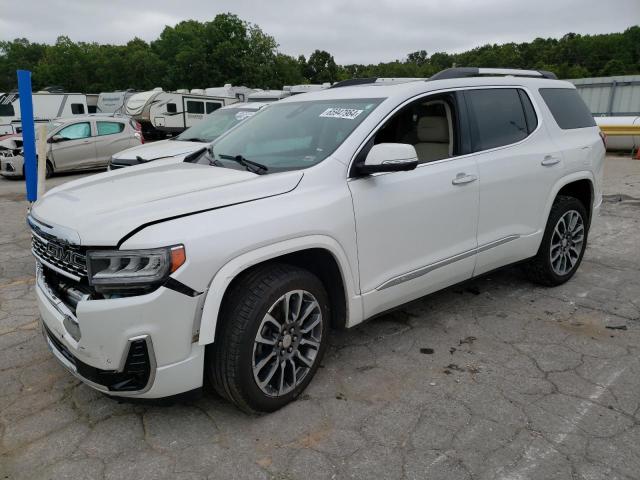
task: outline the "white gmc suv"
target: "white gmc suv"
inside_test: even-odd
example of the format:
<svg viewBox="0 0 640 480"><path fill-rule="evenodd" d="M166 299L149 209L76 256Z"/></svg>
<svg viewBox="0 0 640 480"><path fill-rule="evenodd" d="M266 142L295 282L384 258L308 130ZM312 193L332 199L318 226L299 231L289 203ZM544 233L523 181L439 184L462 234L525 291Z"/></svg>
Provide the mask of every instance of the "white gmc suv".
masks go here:
<svg viewBox="0 0 640 480"><path fill-rule="evenodd" d="M110 395L155 398L200 388L206 376L219 393L246 411L273 411L293 400L308 385L322 360L331 327L350 327L406 302L508 264L522 261L533 280L552 287L572 278L584 254L591 220L600 206L605 149L600 133L574 86L546 72L465 68L445 70L429 79L392 83L349 81L327 90L283 99L219 138L210 148L187 157L184 162L161 161L88 177L54 188L34 205L27 220L33 232L33 252L37 260L37 297L47 343L60 362L83 382Z"/></svg>

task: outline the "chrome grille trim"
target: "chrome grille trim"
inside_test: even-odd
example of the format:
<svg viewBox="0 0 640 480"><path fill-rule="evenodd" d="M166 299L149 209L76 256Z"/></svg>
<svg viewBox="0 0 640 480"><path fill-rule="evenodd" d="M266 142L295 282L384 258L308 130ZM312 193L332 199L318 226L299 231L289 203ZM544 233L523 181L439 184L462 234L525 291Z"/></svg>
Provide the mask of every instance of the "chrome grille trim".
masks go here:
<svg viewBox="0 0 640 480"><path fill-rule="evenodd" d="M32 231L32 254L45 265L59 273L77 281L87 277L86 257L76 249L70 247L54 241L48 240ZM64 255L60 252L68 254ZM69 258L65 260L65 256Z"/></svg>

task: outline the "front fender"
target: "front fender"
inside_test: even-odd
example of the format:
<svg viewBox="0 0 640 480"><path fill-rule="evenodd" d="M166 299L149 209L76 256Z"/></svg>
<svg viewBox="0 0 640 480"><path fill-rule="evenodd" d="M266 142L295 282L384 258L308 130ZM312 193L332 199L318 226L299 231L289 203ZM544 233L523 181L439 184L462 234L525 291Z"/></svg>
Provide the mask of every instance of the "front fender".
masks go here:
<svg viewBox="0 0 640 480"><path fill-rule="evenodd" d="M235 277L247 269L261 263L290 253L313 248L321 248L330 252L336 260L343 278L343 282L346 290L345 295L347 310L347 327L363 320L363 311L361 297L356 294L355 287L356 283L354 274L351 270L346 254L338 242L333 238L323 235L311 235L287 240L256 249L236 257L228 262L217 271L205 293L205 297L200 318L200 323L198 345L204 345L214 342L217 323L221 305L226 290Z"/></svg>

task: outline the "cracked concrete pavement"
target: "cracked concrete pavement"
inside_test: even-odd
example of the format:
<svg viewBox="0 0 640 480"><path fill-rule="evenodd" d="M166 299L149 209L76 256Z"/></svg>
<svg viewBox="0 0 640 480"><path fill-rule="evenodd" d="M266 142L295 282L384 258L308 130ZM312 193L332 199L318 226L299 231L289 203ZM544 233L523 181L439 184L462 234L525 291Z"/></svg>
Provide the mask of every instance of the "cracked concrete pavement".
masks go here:
<svg viewBox="0 0 640 480"><path fill-rule="evenodd" d="M612 156L606 160L605 200L600 217L595 220L583 264L572 281L552 290L532 285L513 267L418 300L395 312L348 331L334 332L322 368L301 398L279 412L259 417L247 416L208 392L168 402L130 402L111 399L86 387L59 366L48 351L39 332L29 236L24 221L23 181L0 181L0 479L306 479L377 478L394 479L540 479L625 480L640 479L640 162ZM62 183L78 176L52 178L51 183Z"/></svg>

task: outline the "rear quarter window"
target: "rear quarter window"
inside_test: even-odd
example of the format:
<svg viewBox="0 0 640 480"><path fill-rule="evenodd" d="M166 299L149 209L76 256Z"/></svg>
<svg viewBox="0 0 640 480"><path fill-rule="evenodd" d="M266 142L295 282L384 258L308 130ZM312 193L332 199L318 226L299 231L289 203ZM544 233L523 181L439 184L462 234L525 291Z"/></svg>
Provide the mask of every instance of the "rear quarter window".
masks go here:
<svg viewBox="0 0 640 480"><path fill-rule="evenodd" d="M539 90L542 97L552 114L556 122L561 129L571 129L591 127L596 125L593 116L578 93L576 89L558 88L544 88Z"/></svg>
<svg viewBox="0 0 640 480"><path fill-rule="evenodd" d="M517 143L527 137L530 131L525 117L525 113L521 99L517 89L513 88L490 88L488 89L476 89L464 91L472 122L471 128L473 148L474 152Z"/></svg>

